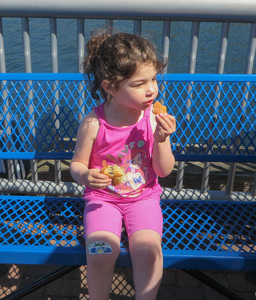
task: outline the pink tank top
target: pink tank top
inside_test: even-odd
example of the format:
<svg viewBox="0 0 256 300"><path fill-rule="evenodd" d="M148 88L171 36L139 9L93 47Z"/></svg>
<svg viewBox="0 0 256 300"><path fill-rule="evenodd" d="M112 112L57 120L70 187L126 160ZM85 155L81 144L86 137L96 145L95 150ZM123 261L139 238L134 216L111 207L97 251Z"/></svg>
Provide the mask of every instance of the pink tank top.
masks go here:
<svg viewBox="0 0 256 300"><path fill-rule="evenodd" d="M152 166L152 155L154 138L150 120L150 109L146 110L142 119L137 123L131 126L125 127L115 127L110 125L105 121L104 116L103 104L93 109L99 120L100 126L97 137L92 150L90 161L90 168L102 168L102 163L104 160L109 164L115 164L123 167L126 174L126 181L114 187L110 186L106 189L96 190L86 187L84 194L86 200L94 199L98 197L107 201L128 200L138 200L145 197L148 193L156 193L159 197L162 191Z"/></svg>

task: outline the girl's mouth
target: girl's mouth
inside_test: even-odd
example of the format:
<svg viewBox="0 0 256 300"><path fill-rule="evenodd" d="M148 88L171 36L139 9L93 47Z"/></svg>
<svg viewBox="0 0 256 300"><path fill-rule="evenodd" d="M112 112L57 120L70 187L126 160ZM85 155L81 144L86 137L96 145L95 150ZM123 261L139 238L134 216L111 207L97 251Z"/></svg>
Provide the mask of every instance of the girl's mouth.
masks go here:
<svg viewBox="0 0 256 300"><path fill-rule="evenodd" d="M153 100L150 100L146 102L145 103L146 106L150 106L153 102Z"/></svg>

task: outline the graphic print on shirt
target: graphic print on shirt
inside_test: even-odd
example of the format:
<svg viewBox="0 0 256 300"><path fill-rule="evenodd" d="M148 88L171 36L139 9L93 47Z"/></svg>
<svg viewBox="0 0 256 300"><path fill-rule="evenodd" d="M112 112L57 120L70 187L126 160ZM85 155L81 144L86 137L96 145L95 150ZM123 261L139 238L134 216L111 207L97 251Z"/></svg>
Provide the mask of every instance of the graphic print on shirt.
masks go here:
<svg viewBox="0 0 256 300"><path fill-rule="evenodd" d="M114 187L115 188L110 187L110 189L125 197L134 197L139 195L144 190L143 185L147 182L148 172L148 168L147 164L149 160L147 151L144 148L145 142L140 139L137 143L133 142L129 143L129 145L125 145L125 149L121 151L118 155L118 161L120 162L120 166L124 168L127 179L126 182ZM110 155L107 157L112 159L111 160L116 162L117 160L113 158L114 157Z"/></svg>

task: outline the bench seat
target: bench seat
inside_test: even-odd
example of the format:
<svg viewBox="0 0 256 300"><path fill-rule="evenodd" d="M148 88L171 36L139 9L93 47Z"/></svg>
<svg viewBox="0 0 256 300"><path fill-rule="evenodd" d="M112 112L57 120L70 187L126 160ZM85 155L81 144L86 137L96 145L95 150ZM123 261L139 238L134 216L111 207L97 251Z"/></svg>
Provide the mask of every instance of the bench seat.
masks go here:
<svg viewBox="0 0 256 300"><path fill-rule="evenodd" d="M238 201L222 201L170 200L160 200L164 218L164 226L162 246L163 251L165 268L196 269L215 270L256 270L256 244L256 237L256 201L249 203ZM0 246L1 250L0 263L31 264L82 265L86 264L85 248L83 236L83 224L82 220L84 203L81 198L32 196L2 195L0 202ZM116 265L121 266L132 266L127 248L127 237L123 231L120 256Z"/></svg>

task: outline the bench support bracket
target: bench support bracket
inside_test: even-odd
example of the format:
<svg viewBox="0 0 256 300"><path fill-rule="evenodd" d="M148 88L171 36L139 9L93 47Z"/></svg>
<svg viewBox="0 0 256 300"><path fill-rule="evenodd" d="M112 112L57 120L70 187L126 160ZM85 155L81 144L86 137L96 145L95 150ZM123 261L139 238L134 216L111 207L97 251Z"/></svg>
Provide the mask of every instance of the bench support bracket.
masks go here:
<svg viewBox="0 0 256 300"><path fill-rule="evenodd" d="M215 280L204 273L200 271L196 270L188 270L182 269L182 271L183 271L207 285L216 291L227 297L228 299L235 300L246 300L246 299L242 297L234 291L223 284Z"/></svg>
<svg viewBox="0 0 256 300"><path fill-rule="evenodd" d="M2 299L5 300L16 300L21 298L38 289L58 278L70 272L79 267L80 266L63 266L37 279L23 288L12 293L4 298Z"/></svg>

